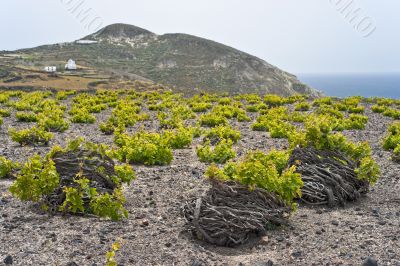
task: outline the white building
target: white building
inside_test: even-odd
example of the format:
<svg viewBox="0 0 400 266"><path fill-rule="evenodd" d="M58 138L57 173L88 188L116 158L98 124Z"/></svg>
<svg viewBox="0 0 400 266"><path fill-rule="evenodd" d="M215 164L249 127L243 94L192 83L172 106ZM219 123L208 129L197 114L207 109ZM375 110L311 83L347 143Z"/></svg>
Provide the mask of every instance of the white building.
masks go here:
<svg viewBox="0 0 400 266"><path fill-rule="evenodd" d="M52 73L56 72L57 70L56 66L46 66L44 69L45 72Z"/></svg>
<svg viewBox="0 0 400 266"><path fill-rule="evenodd" d="M81 44L86 45L95 44L99 43L97 41L89 40L80 40L76 41L77 44Z"/></svg>
<svg viewBox="0 0 400 266"><path fill-rule="evenodd" d="M75 61L71 59L70 58L65 66L65 69L68 70L76 70L77 68Z"/></svg>

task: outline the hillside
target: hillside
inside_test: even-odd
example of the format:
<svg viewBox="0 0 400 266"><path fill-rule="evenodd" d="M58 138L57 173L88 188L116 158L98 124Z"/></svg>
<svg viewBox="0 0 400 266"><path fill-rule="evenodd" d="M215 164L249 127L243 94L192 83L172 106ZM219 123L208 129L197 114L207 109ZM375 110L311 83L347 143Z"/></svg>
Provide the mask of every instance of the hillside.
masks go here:
<svg viewBox="0 0 400 266"><path fill-rule="evenodd" d="M158 35L147 30L124 24L113 24L75 42L41 46L34 48L15 51L29 58L29 63L34 66L41 67L50 64L60 65L71 57L84 67L93 69L101 73L128 79L142 79L180 88L194 89L217 92L244 93L252 92L267 93L274 93L287 96L298 93L316 95L316 91L303 84L294 76L256 57L219 43L194 36L183 34L172 34Z"/></svg>

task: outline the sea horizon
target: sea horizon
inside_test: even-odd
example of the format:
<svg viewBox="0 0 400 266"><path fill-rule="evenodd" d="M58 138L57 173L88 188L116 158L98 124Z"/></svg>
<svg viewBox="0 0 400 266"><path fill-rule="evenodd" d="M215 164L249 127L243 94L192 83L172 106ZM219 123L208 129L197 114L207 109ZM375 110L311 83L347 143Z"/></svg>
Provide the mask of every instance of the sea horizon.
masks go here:
<svg viewBox="0 0 400 266"><path fill-rule="evenodd" d="M354 95L366 97L381 97L399 99L400 97L400 72L389 72L385 73L379 72L381 73L304 73L296 74L301 81L317 90L321 91L328 96L343 97L354 96Z"/></svg>

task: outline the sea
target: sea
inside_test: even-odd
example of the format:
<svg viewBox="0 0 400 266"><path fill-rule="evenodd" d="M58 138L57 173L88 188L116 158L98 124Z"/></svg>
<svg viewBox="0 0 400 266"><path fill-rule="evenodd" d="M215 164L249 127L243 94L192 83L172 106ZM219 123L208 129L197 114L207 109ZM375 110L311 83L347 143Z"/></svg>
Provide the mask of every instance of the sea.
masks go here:
<svg viewBox="0 0 400 266"><path fill-rule="evenodd" d="M328 96L345 97L349 96L378 97L383 97L396 99L400 99L400 73L371 73L367 74L297 74L298 78L304 83L316 89L321 91Z"/></svg>

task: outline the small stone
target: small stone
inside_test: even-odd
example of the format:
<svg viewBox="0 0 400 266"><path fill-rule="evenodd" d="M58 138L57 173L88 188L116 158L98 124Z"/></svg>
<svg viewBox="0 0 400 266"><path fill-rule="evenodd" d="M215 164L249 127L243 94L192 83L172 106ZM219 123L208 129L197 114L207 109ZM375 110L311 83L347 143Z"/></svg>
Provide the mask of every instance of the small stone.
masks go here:
<svg viewBox="0 0 400 266"><path fill-rule="evenodd" d="M274 265L273 261L269 260L266 262L258 262L254 265L257 266L272 266Z"/></svg>
<svg viewBox="0 0 400 266"><path fill-rule="evenodd" d="M275 239L279 242L283 242L284 241L284 237L283 236L279 236Z"/></svg>
<svg viewBox="0 0 400 266"><path fill-rule="evenodd" d="M378 266L378 262L373 258L371 257L367 257L363 263L362 266Z"/></svg>
<svg viewBox="0 0 400 266"><path fill-rule="evenodd" d="M333 225L338 226L339 224L340 223L336 220L332 220L331 223Z"/></svg>
<svg viewBox="0 0 400 266"><path fill-rule="evenodd" d="M292 252L291 256L292 254L292 256L297 258L302 256L302 252L300 251L294 251L296 252Z"/></svg>
<svg viewBox="0 0 400 266"><path fill-rule="evenodd" d="M149 221L148 220L144 220L141 222L141 226L144 227L150 226L149 225Z"/></svg>
<svg viewBox="0 0 400 266"><path fill-rule="evenodd" d="M261 238L259 243L262 245L267 245L269 243L269 239L268 236L265 236Z"/></svg>
<svg viewBox="0 0 400 266"><path fill-rule="evenodd" d="M382 220L381 220L377 223L380 225L385 225L386 223L386 221Z"/></svg>
<svg viewBox="0 0 400 266"><path fill-rule="evenodd" d="M136 215L135 218L136 219L141 219L145 218L145 214L144 213L140 213Z"/></svg>
<svg viewBox="0 0 400 266"><path fill-rule="evenodd" d="M205 265L202 261L198 260L194 260L191 265L192 266L204 266Z"/></svg>
<svg viewBox="0 0 400 266"><path fill-rule="evenodd" d="M9 265L13 264L13 259L11 255L7 255L3 261L6 265Z"/></svg>
<svg viewBox="0 0 400 266"><path fill-rule="evenodd" d="M72 262L67 263L66 266L78 266L78 264L77 263L72 261Z"/></svg>

